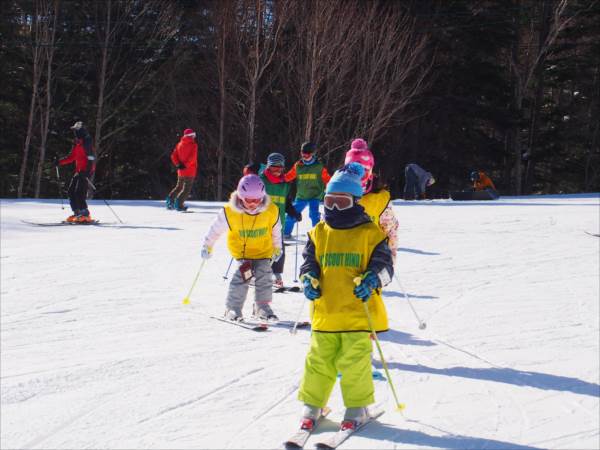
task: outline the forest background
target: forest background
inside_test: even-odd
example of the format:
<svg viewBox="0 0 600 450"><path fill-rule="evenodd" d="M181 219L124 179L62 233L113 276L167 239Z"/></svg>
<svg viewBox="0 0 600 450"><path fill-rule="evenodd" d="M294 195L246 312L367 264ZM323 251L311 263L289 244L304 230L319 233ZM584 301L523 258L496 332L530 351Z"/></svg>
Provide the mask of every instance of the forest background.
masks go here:
<svg viewBox="0 0 600 450"><path fill-rule="evenodd" d="M263 162L271 151L285 154L288 168L297 159L302 141L317 142L319 155L331 171L340 165L352 138L365 137L375 154L377 171L396 197L401 196L405 164L414 161L435 175L432 197L447 197L449 191L469 187L468 172L478 168L490 174L502 195L600 191L600 2L596 0L219 0L3 0L0 4L0 197L59 197L60 189L52 159L69 153L73 137L69 127L82 119L93 138L98 163L94 181L98 198L164 198L176 178L168 157L185 127L193 128L198 134L200 167L192 198L223 201L236 184L247 161ZM70 172L60 169L63 183Z"/></svg>

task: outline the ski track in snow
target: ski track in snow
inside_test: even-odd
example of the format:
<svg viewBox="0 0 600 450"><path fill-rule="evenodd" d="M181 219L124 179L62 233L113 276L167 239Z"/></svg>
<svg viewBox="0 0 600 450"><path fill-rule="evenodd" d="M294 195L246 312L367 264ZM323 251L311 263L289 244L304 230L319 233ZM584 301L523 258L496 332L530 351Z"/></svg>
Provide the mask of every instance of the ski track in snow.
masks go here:
<svg viewBox="0 0 600 450"><path fill-rule="evenodd" d="M21 223L21 219L49 222L65 218L56 201L2 200L0 354L0 437L3 448L275 448L297 428L302 405L296 398L310 336L309 329L292 336L287 328L273 327L265 334L219 324L207 316L222 314L228 282L222 279L230 259L222 237L200 276L189 306L180 304L198 270L201 240L221 203L189 202L198 214L175 214L153 201L115 201L113 207L126 224L107 227L35 227ZM421 331L396 281L384 290L391 330L379 338L400 401L408 405L402 414L396 413L388 382L376 381L376 401L388 410L380 419L343 444L341 448L405 449L412 448L564 449L600 447L600 280L600 240L587 235L600 231L600 197L596 195L503 198L496 202L393 202L400 223L397 273L427 329ZM336 429L344 411L338 382L329 401L332 413L307 444L307 449ZM303 296L292 293L274 295L274 310L283 319L296 320ZM116 220L102 202L91 201L93 214L104 223ZM295 245L288 245L285 279L293 280ZM250 288L245 310L249 315L254 291ZM375 368L383 372L378 352L373 352ZM308 303L300 320L308 320ZM310 220L299 223L303 234Z"/></svg>

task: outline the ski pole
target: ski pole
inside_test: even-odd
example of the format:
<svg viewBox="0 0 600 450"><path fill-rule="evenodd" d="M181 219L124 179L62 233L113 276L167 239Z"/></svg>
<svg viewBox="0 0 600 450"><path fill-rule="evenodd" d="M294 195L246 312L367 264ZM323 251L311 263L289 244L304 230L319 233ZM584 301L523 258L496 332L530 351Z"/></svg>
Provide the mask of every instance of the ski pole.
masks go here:
<svg viewBox="0 0 600 450"><path fill-rule="evenodd" d="M227 280L228 278L228 274L232 265L233 259L234 258L231 258L225 274L223 277L224 280Z"/></svg>
<svg viewBox="0 0 600 450"><path fill-rule="evenodd" d="M63 202L64 193L59 173L59 168L57 164L55 167L56 171L57 181L59 189L59 194L61 198L61 209L65 210L64 209L64 200Z"/></svg>
<svg viewBox="0 0 600 450"><path fill-rule="evenodd" d="M303 301L295 322L291 330L290 331L291 334L296 334L297 332L297 327L299 322L307 299L305 295Z"/></svg>
<svg viewBox="0 0 600 450"><path fill-rule="evenodd" d="M384 358L382 350L376 333L373 325L370 313L368 307L367 302L363 301L363 306L370 330L377 347L379 355L393 395L396 403L396 410L402 412L405 408L405 404L399 402L388 368L387 364ZM362 281L362 277L357 277L353 280L356 286L360 285Z"/></svg>
<svg viewBox="0 0 600 450"><path fill-rule="evenodd" d="M293 281L297 283L298 281L298 276L297 278L298 270L298 248L299 228L299 222L296 222L296 232L295 253L295 277Z"/></svg>
<svg viewBox="0 0 600 450"><path fill-rule="evenodd" d="M427 327L426 323L420 319L420 318L417 313L401 283L395 272L394 274L394 278L402 291L406 300L411 308L413 313L419 324L419 329L423 330Z"/></svg>
<svg viewBox="0 0 600 450"><path fill-rule="evenodd" d="M182 302L185 305L190 304L190 297L202 270L207 259L203 259L197 272L188 294L184 298Z"/></svg>
<svg viewBox="0 0 600 450"><path fill-rule="evenodd" d="M102 198L104 199L102 199L107 206L119 221L119 222L123 224L124 223L111 207L108 203L106 199ZM91 188L96 192L96 188L89 178L86 178Z"/></svg>

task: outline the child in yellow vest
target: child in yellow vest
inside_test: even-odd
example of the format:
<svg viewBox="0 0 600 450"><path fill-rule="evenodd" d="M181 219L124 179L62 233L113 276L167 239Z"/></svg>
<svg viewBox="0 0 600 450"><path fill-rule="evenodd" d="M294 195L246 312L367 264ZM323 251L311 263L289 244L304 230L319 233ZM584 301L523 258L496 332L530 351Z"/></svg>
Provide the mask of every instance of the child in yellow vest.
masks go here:
<svg viewBox="0 0 600 450"><path fill-rule="evenodd" d="M227 246L233 258L237 261L239 266L231 280L227 296L225 316L230 320L239 321L243 320L242 310L245 302L251 277L255 279L255 295L254 316L264 320L278 320L270 305L272 301L272 276L271 263L281 257L281 224L277 207L266 194L264 184L257 175L251 174L241 178L236 191L231 194L230 201L219 213L205 236L201 254L205 260L211 257L213 245L222 234L227 230Z"/></svg>
<svg viewBox="0 0 600 450"><path fill-rule="evenodd" d="M363 197L359 200L359 204L363 206L373 222L377 224L386 235L388 239L388 244L392 253L393 260L395 261L397 250L397 231L399 226L398 221L394 213L390 202L391 196L389 191L379 183L379 179L375 177L373 170L375 162L374 157L365 140L359 138L352 141L350 150L346 153L345 160L345 165L353 162L357 162L362 165L365 170L361 183L363 188Z"/></svg>
<svg viewBox="0 0 600 450"><path fill-rule="evenodd" d="M327 186L324 199L324 220L318 224L308 233L309 239L303 252L305 260L300 270L305 296L312 301L312 328L311 345L305 361L305 370L298 397L304 404L302 427L311 430L327 402L338 374L342 374L340 384L346 411L341 429L356 428L368 418L367 406L374 403L374 385L372 380L370 327L362 302L368 302L368 309L376 332L388 330L387 314L380 293L380 288L389 283L393 274L393 262L386 236L365 212L363 207L356 201L363 196L361 181L365 169L358 163L352 163L336 171ZM355 286L354 279L361 277L361 284Z"/></svg>

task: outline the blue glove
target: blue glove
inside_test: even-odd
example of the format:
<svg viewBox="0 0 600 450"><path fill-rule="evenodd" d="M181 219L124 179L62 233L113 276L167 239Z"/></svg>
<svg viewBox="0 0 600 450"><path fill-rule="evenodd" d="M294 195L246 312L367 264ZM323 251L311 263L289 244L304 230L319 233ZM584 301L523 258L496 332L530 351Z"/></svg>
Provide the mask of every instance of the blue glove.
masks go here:
<svg viewBox="0 0 600 450"><path fill-rule="evenodd" d="M355 296L365 302L369 300L371 296L374 289L380 287L380 282L378 276L374 273L370 271L367 271L360 277L354 279L356 286L353 291Z"/></svg>
<svg viewBox="0 0 600 450"><path fill-rule="evenodd" d="M309 272L301 276L301 282L302 280L304 290L303 291L306 298L312 301L321 297L321 291L319 285L319 280L313 272Z"/></svg>

